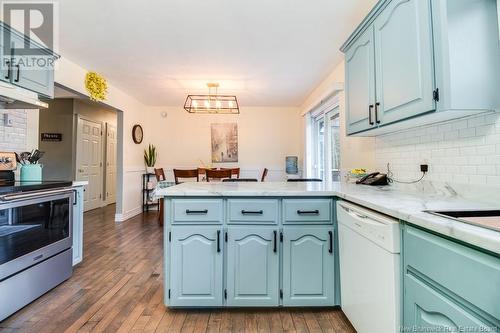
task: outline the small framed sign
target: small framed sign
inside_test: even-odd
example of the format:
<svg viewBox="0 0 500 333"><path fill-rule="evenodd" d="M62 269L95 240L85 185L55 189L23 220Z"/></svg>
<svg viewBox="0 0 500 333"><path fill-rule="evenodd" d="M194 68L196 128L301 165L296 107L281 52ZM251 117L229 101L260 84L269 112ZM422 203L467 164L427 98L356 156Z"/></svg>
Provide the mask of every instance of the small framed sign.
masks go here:
<svg viewBox="0 0 500 333"><path fill-rule="evenodd" d="M62 140L62 133L41 133L41 141L57 142L61 142Z"/></svg>

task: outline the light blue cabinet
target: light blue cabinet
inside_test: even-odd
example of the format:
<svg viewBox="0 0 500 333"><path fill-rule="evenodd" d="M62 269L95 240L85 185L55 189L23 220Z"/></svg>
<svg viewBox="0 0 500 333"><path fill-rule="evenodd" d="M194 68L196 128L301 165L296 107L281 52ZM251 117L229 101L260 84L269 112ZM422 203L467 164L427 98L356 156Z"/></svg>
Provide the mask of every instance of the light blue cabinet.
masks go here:
<svg viewBox="0 0 500 333"><path fill-rule="evenodd" d="M418 228L406 224L403 235L404 277L404 327L411 327L416 325L423 329L441 326L451 329L470 327L477 330L487 328L500 328L500 257L488 254L436 235Z"/></svg>
<svg viewBox="0 0 500 333"><path fill-rule="evenodd" d="M227 231L227 305L232 306L279 306L279 245L278 232L277 228L264 227L260 226L230 226Z"/></svg>
<svg viewBox="0 0 500 333"><path fill-rule="evenodd" d="M83 260L83 196L84 186L79 186L74 188L74 194L72 216L73 220L72 229L72 234L73 242L72 244L73 266L79 263Z"/></svg>
<svg viewBox="0 0 500 333"><path fill-rule="evenodd" d="M211 198L168 198L164 198L165 225L164 233L165 257L165 305L172 307L207 307L214 306L251 307L302 306L334 306L340 302L335 296L335 289L338 285L338 277L335 273L336 245L334 241L335 227L332 199L324 198ZM186 215L186 210L194 212Z"/></svg>
<svg viewBox="0 0 500 333"><path fill-rule="evenodd" d="M429 286L422 281L415 277L410 275L405 278L405 292L404 319L405 317L404 327L417 327L421 329L444 328L449 332L460 332L459 328L469 327L473 328L492 328L491 324L489 324L476 317L466 309L462 307L449 298Z"/></svg>
<svg viewBox="0 0 500 333"><path fill-rule="evenodd" d="M332 227L307 227L285 226L283 230L283 306L325 306L334 304L334 254L333 235L334 231Z"/></svg>
<svg viewBox="0 0 500 333"><path fill-rule="evenodd" d="M223 301L223 262L222 233L221 228L214 226L209 227L201 226L192 227L188 226L173 226L169 237L171 238L170 255L171 262L170 279L170 298L169 303L173 306L221 306Z"/></svg>
<svg viewBox="0 0 500 333"><path fill-rule="evenodd" d="M432 94L435 89L434 80L434 66L433 59L431 9L430 0L393 0L374 21L376 84L376 104L375 123L387 124L435 110L436 105Z"/></svg>
<svg viewBox="0 0 500 333"><path fill-rule="evenodd" d="M346 109L350 111L346 113L346 126L348 134L363 131L376 126L374 111L375 103L375 72L374 41L373 28L368 28L353 44L345 54L345 67Z"/></svg>
<svg viewBox="0 0 500 333"><path fill-rule="evenodd" d="M500 45L498 41L498 25L496 3L492 0L380 0L340 49L345 53L346 130L348 135L373 136L463 117L500 108L500 96L497 88L500 84Z"/></svg>
<svg viewBox="0 0 500 333"><path fill-rule="evenodd" d="M0 24L0 32L2 36L1 47L2 64L0 70L0 79L20 87L37 93L46 97L52 98L54 95L54 66L58 56L51 51L45 49L28 38L19 32L1 23ZM19 50L25 49L28 44L31 50L28 55L21 54ZM10 43L7 47L4 43Z"/></svg>

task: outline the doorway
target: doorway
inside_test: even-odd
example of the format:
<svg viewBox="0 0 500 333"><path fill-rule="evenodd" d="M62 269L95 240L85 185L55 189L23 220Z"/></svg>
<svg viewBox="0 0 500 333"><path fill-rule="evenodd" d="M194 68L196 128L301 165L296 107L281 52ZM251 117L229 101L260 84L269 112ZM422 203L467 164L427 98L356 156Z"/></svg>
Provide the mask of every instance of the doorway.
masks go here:
<svg viewBox="0 0 500 333"><path fill-rule="evenodd" d="M116 202L116 182L117 160L117 134L116 127L109 123L106 123L106 163L105 168L106 172L105 181L105 186L106 204L111 204Z"/></svg>
<svg viewBox="0 0 500 333"><path fill-rule="evenodd" d="M84 209L85 211L101 207L102 193L101 183L102 177L102 124L94 121L78 117L77 132L77 139L76 164L77 168L76 177L76 181L87 181L88 183L84 191Z"/></svg>

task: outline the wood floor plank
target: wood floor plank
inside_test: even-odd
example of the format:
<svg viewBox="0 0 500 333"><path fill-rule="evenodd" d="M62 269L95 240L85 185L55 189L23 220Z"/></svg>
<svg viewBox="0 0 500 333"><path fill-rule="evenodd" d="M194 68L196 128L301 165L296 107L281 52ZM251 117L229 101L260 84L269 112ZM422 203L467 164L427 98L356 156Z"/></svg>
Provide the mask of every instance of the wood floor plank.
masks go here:
<svg viewBox="0 0 500 333"><path fill-rule="evenodd" d="M193 310L169 309L164 304L163 273L163 230L157 225L157 217L155 213L142 214L124 222L114 223L114 205L84 213L84 258L82 263L75 267L71 278L0 323L0 332L32 333L123 332L171 333L180 332L266 332L277 333L309 332L356 333L340 308L304 309L299 308L247 309L199 309Z"/></svg>

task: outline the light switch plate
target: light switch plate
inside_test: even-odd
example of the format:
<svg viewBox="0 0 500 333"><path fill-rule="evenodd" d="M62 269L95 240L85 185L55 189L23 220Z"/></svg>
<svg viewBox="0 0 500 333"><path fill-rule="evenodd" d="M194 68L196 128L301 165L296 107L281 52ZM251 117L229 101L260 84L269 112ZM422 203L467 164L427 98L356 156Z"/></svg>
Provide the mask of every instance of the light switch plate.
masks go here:
<svg viewBox="0 0 500 333"><path fill-rule="evenodd" d="M13 127L14 125L13 119L11 115L7 113L5 113L4 116L4 126L7 127Z"/></svg>

